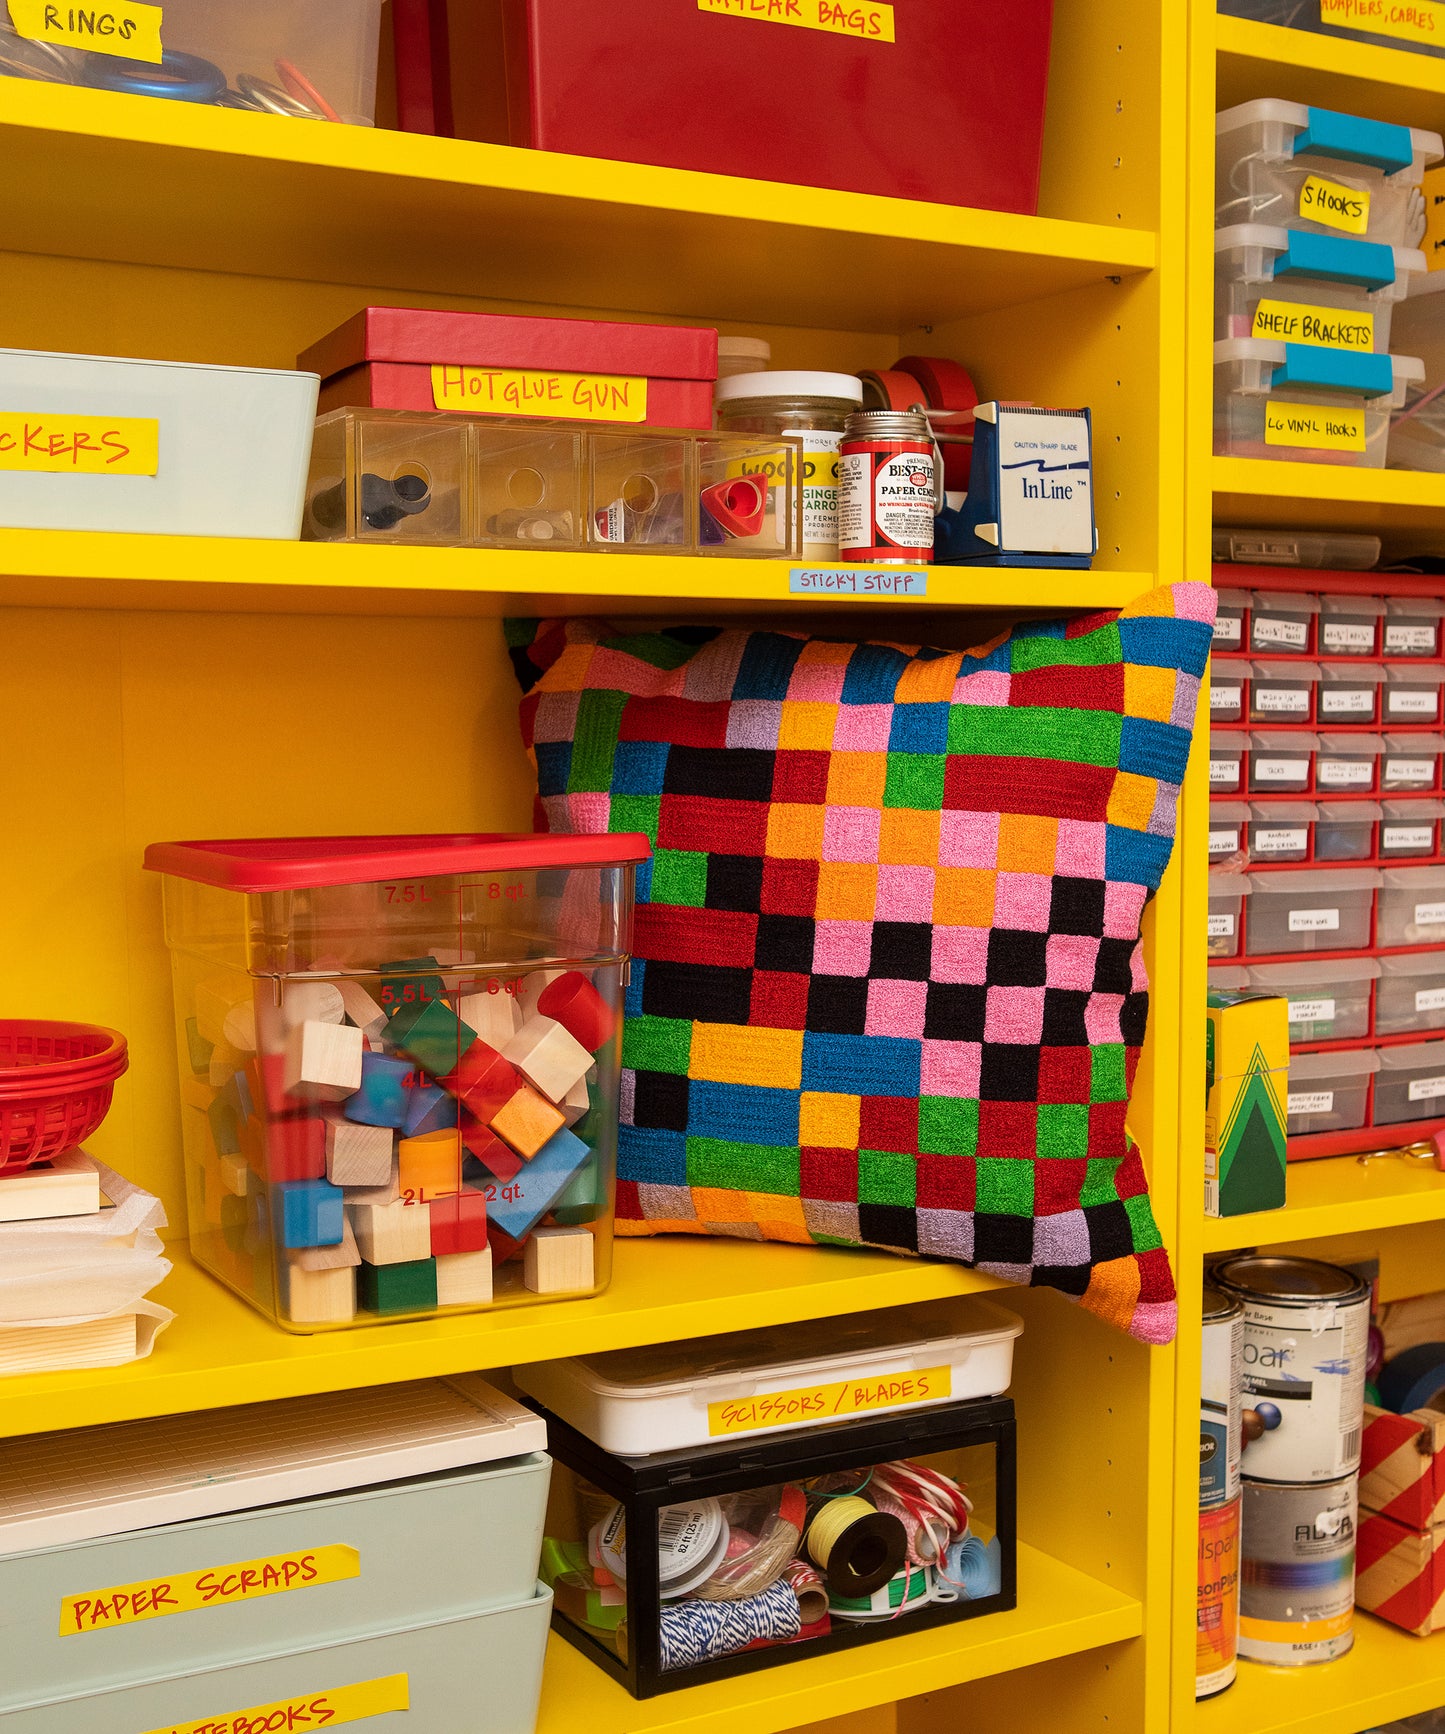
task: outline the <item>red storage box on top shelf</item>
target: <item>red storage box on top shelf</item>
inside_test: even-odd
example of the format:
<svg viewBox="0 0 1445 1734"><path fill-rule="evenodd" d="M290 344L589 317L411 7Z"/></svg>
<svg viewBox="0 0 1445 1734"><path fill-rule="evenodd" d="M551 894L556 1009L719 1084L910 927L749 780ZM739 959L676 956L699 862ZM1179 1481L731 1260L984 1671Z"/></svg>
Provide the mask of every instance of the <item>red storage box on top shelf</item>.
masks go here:
<svg viewBox="0 0 1445 1734"><path fill-rule="evenodd" d="M512 143L552 151L1030 214L1037 209L1053 0L898 0L895 4L834 5L807 0L633 0L626 6L598 5L595 0L509 0L505 16Z"/></svg>
<svg viewBox="0 0 1445 1734"><path fill-rule="evenodd" d="M717 332L709 328L370 306L303 351L297 367L321 374L320 411L346 407L418 410L692 429L710 429L717 364Z"/></svg>

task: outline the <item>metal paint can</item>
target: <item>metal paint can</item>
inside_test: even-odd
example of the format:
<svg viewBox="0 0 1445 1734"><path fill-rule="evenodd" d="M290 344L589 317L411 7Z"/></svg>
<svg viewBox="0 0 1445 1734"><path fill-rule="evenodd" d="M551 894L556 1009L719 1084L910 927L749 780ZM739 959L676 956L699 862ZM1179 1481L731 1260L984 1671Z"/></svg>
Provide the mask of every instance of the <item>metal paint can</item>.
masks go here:
<svg viewBox="0 0 1445 1734"><path fill-rule="evenodd" d="M1215 1287L1243 1304L1242 1380L1246 1439L1243 1464L1250 1480L1290 1483L1336 1481L1359 1469L1369 1320L1369 1286L1350 1272L1317 1260L1244 1254L1224 1261L1210 1272Z"/></svg>
<svg viewBox="0 0 1445 1734"><path fill-rule="evenodd" d="M840 451L838 523L840 558L874 564L919 564L933 561L934 519L941 506L935 444L923 411L866 410L848 415Z"/></svg>
<svg viewBox="0 0 1445 1734"><path fill-rule="evenodd" d="M1196 1699L1212 1697L1226 1689L1235 1679L1238 1642L1241 1500L1238 1495L1230 1503L1199 1513L1196 1642Z"/></svg>
<svg viewBox="0 0 1445 1734"><path fill-rule="evenodd" d="M1358 1476L1352 1475L1336 1482L1289 1485L1244 1481L1243 1492L1239 1654L1250 1660L1281 1666L1298 1666L1337 1659L1352 1648Z"/></svg>
<svg viewBox="0 0 1445 1734"><path fill-rule="evenodd" d="M1202 1512L1234 1502L1239 1496L1242 1440L1241 1389L1244 1310L1239 1300L1206 1286L1203 1297L1199 1507Z"/></svg>

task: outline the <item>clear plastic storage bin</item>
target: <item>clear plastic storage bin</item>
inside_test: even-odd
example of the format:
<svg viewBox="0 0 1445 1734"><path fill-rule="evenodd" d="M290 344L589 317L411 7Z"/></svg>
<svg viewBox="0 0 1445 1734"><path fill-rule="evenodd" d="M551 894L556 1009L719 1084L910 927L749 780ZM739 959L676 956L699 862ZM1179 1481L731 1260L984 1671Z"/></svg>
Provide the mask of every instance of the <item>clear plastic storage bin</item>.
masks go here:
<svg viewBox="0 0 1445 1734"><path fill-rule="evenodd" d="M1314 648L1315 619L1319 612L1319 599L1312 594L1301 592L1256 592L1251 602L1249 648L1255 654L1306 654Z"/></svg>
<svg viewBox="0 0 1445 1734"><path fill-rule="evenodd" d="M1399 666L1386 667L1382 714L1386 726L1424 728L1439 725L1442 719L1442 687L1445 683L1445 672L1438 668ZM1389 623L1387 618L1386 632L1388 637Z"/></svg>
<svg viewBox="0 0 1445 1734"><path fill-rule="evenodd" d="M1437 473L1445 470L1445 397L1440 389L1445 385L1445 300L1440 299L1445 273L1434 271L1412 281L1410 296L1396 309L1395 340L1397 347L1422 358L1426 378L1408 391L1405 403L1392 417L1388 461L1392 467Z"/></svg>
<svg viewBox="0 0 1445 1734"><path fill-rule="evenodd" d="M1389 352L1392 309L1407 293L1413 276L1427 270L1426 256L1415 248L1383 248L1353 239L1258 225L1236 225L1215 232L1215 339L1250 337L1378 353Z"/></svg>
<svg viewBox="0 0 1445 1734"><path fill-rule="evenodd" d="M516 835L264 840L151 845L145 865L164 874L165 926L172 959L192 1253L209 1269L284 1327L301 1331L601 1290L610 1275L623 976L630 940L634 867L649 854L644 837Z"/></svg>
<svg viewBox="0 0 1445 1734"><path fill-rule="evenodd" d="M1380 695L1386 672L1377 664L1324 663L1317 695L1317 709L1321 727L1372 724L1379 720L1381 709Z"/></svg>
<svg viewBox="0 0 1445 1734"><path fill-rule="evenodd" d="M1245 648L1245 619L1250 605L1250 593L1243 590L1226 588L1216 592L1216 614L1211 642L1216 650L1241 651Z"/></svg>
<svg viewBox="0 0 1445 1734"><path fill-rule="evenodd" d="M620 433L594 436L589 443L588 496L589 542L610 547L625 545L629 552L675 553L694 544L696 507L689 497L689 445L684 439L649 433Z"/></svg>
<svg viewBox="0 0 1445 1734"><path fill-rule="evenodd" d="M1304 529L1286 529L1270 527L1235 528L1215 526L1212 535L1212 557L1217 562L1344 570L1370 570L1378 564L1381 556L1381 540L1375 536Z"/></svg>
<svg viewBox="0 0 1445 1734"><path fill-rule="evenodd" d="M311 540L378 540L416 544L455 544L466 539L472 515L469 427L461 420L399 410L342 410L320 417L315 424L303 535Z"/></svg>
<svg viewBox="0 0 1445 1734"><path fill-rule="evenodd" d="M1375 990L1375 1035L1383 1037L1445 1028L1445 951L1389 957L1379 960L1380 974Z"/></svg>
<svg viewBox="0 0 1445 1734"><path fill-rule="evenodd" d="M1445 39L1438 46L1406 34L1388 34L1364 28L1357 29L1341 27L1322 21L1320 0L1217 0L1220 14L1397 49L1404 49L1427 55L1445 54ZM1363 20L1374 19L1383 23L1393 16L1409 23L1421 16L1418 7L1408 5L1386 8L1376 0L1374 5L1360 5L1357 15ZM1388 1724L1389 1734L1413 1732L1417 1726L1413 1720Z"/></svg>
<svg viewBox="0 0 1445 1734"><path fill-rule="evenodd" d="M1320 597L1321 614L1318 624L1318 640L1320 653L1332 656L1367 657L1378 655L1380 646L1380 623L1386 609L1383 598L1376 596L1356 596L1344 594L1325 594Z"/></svg>
<svg viewBox="0 0 1445 1734"><path fill-rule="evenodd" d="M1441 654L1441 621L1445 614L1445 601L1429 597L1392 597L1387 599L1382 650L1387 657L1439 658Z"/></svg>
<svg viewBox="0 0 1445 1734"><path fill-rule="evenodd" d="M1445 813L1445 803L1438 799L1420 799L1384 801L1378 848L1380 858L1429 857L1440 853L1440 822Z"/></svg>
<svg viewBox="0 0 1445 1734"><path fill-rule="evenodd" d="M1311 834L1317 815L1315 804L1307 801L1285 802L1253 801L1249 805L1249 819L1246 832L1248 853L1251 861L1266 865L1306 861L1310 854Z"/></svg>
<svg viewBox="0 0 1445 1734"><path fill-rule="evenodd" d="M1211 724L1227 724L1243 722L1245 716L1246 692L1250 669L1249 661L1239 659L1219 660L1212 658L1209 671L1210 690L1209 695Z"/></svg>
<svg viewBox="0 0 1445 1734"><path fill-rule="evenodd" d="M1319 746L1319 738L1312 733L1289 730L1271 731L1253 731L1248 737L1247 779L1250 792L1275 793L1304 793L1310 784L1312 758Z"/></svg>
<svg viewBox="0 0 1445 1734"><path fill-rule="evenodd" d="M1210 791L1214 794L1236 794L1242 792L1246 778L1250 736L1244 733L1214 731L1210 738L1209 779Z"/></svg>
<svg viewBox="0 0 1445 1734"><path fill-rule="evenodd" d="M1425 166L1445 154L1439 134L1264 97L1221 112L1216 116L1216 227L1263 223L1327 235L1348 235L1395 247L1414 247L1423 233L1423 201L1418 191Z"/></svg>
<svg viewBox="0 0 1445 1734"><path fill-rule="evenodd" d="M1320 665L1308 661L1256 660L1250 665L1248 702L1250 722L1268 724L1305 724L1314 720L1316 691L1321 675Z"/></svg>
<svg viewBox="0 0 1445 1734"><path fill-rule="evenodd" d="M1381 787L1387 791L1427 792L1438 787L1440 782L1441 755L1445 750L1445 739L1438 735L1403 733L1384 736L1381 764Z"/></svg>
<svg viewBox="0 0 1445 1734"><path fill-rule="evenodd" d="M1378 1049L1379 1070L1375 1081L1373 1123L1382 1126L1445 1117L1445 1042L1439 1040Z"/></svg>
<svg viewBox="0 0 1445 1734"><path fill-rule="evenodd" d="M1410 357L1353 353L1249 338L1218 341L1214 347L1214 452L1219 455L1375 468L1385 467L1392 409L1403 406L1409 384L1424 380L1423 363Z"/></svg>
<svg viewBox="0 0 1445 1734"><path fill-rule="evenodd" d="M1232 861L1242 864L1248 856L1248 828L1251 815L1249 806L1245 803L1223 802L1212 802L1210 808L1208 838L1208 859L1211 867Z"/></svg>
<svg viewBox="0 0 1445 1734"><path fill-rule="evenodd" d="M1415 868L1392 868L1385 870L1378 900L1376 943L1381 950L1409 946L1445 945L1445 866L1426 866Z"/></svg>
<svg viewBox="0 0 1445 1734"><path fill-rule="evenodd" d="M0 45L5 75L311 120L369 125L374 122L381 0L314 0L305 6L258 0L241 5L220 0L176 0L108 9L41 5L32 3L0 10Z"/></svg>
<svg viewBox="0 0 1445 1734"><path fill-rule="evenodd" d="M481 546L576 549L585 544L582 490L584 436L579 430L555 426L504 425L478 419L466 427L470 439L473 499L469 538Z"/></svg>
<svg viewBox="0 0 1445 1734"><path fill-rule="evenodd" d="M1244 929L1244 902L1251 894L1254 882L1242 872L1211 869L1208 874L1207 954L1211 959L1236 957L1240 955Z"/></svg>
<svg viewBox="0 0 1445 1734"><path fill-rule="evenodd" d="M1371 792L1378 786L1383 747L1379 737L1362 733L1321 733L1315 756L1315 786L1320 795Z"/></svg>
<svg viewBox="0 0 1445 1734"><path fill-rule="evenodd" d="M1373 959L1343 961L1322 959L1256 966L1246 971L1250 990L1289 1000L1289 1037L1293 1044L1344 1040L1363 1040L1369 1036L1371 983L1380 976L1380 963Z"/></svg>
<svg viewBox="0 0 1445 1734"><path fill-rule="evenodd" d="M1380 803L1366 801L1323 801L1317 804L1312 856L1319 863L1369 860L1374 855L1377 826L1383 817Z"/></svg>
<svg viewBox="0 0 1445 1734"><path fill-rule="evenodd" d="M1365 949L1370 944L1373 901L1382 881L1381 872L1366 868L1312 868L1255 877L1249 907L1247 955L1254 957L1277 954ZM1442 901L1442 925L1445 921L1445 905Z"/></svg>
<svg viewBox="0 0 1445 1734"><path fill-rule="evenodd" d="M1372 1049L1363 1049L1291 1055L1287 1096L1287 1133L1292 1136L1355 1130L1365 1125L1370 1081L1380 1068L1380 1059Z"/></svg>

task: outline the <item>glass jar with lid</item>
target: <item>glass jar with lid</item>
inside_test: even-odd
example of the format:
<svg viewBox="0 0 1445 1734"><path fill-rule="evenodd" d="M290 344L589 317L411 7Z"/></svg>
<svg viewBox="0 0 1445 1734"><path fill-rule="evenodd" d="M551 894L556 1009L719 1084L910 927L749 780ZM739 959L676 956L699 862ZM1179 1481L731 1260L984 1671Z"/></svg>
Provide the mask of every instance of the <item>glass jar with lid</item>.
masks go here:
<svg viewBox="0 0 1445 1734"><path fill-rule="evenodd" d="M725 431L800 435L804 448L802 557L807 562L834 561L838 558L838 458L845 418L862 404L863 386L857 376L815 371L786 370L740 374L718 380L716 389L717 423Z"/></svg>

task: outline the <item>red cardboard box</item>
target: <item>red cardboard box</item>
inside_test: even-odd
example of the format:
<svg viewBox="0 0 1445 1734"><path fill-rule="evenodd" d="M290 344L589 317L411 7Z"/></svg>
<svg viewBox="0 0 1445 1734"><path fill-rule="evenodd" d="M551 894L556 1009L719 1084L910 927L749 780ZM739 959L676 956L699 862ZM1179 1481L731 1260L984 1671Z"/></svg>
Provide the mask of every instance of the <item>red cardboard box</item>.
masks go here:
<svg viewBox="0 0 1445 1734"><path fill-rule="evenodd" d="M1445 1524L1445 1415L1425 1408L1404 1416L1366 1404L1359 1491L1360 1505L1408 1528L1421 1531Z"/></svg>
<svg viewBox="0 0 1445 1734"><path fill-rule="evenodd" d="M506 0L506 44L511 142L544 150L1031 214L1037 209L1053 0L892 0L892 4L827 0L629 0L626 5L597 4L597 0Z"/></svg>
<svg viewBox="0 0 1445 1734"><path fill-rule="evenodd" d="M1361 1508L1357 1537L1355 1598L1357 1606L1423 1637L1445 1626L1445 1525L1422 1531L1409 1528L1387 1517Z"/></svg>
<svg viewBox="0 0 1445 1734"><path fill-rule="evenodd" d="M351 407L449 411L482 415L559 417L579 421L704 430L712 426L712 391L717 369L717 335L713 329L370 306L303 352L297 366L321 374L320 411Z"/></svg>

